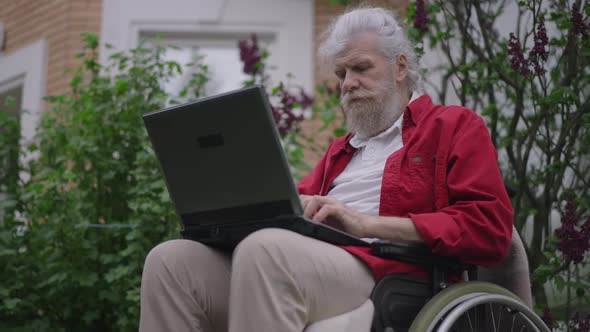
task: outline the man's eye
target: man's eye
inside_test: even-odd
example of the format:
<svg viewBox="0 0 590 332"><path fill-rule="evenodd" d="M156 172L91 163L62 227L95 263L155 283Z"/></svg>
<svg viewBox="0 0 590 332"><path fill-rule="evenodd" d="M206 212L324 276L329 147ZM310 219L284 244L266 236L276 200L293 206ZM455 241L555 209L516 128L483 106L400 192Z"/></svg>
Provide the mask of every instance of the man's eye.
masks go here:
<svg viewBox="0 0 590 332"><path fill-rule="evenodd" d="M344 78L345 74L346 73L342 70L337 70L339 71L335 71L335 75L339 78L341 79Z"/></svg>
<svg viewBox="0 0 590 332"><path fill-rule="evenodd" d="M369 66L365 65L358 65L360 66L355 66L353 69L355 70L353 71L362 72L366 70L369 69Z"/></svg>

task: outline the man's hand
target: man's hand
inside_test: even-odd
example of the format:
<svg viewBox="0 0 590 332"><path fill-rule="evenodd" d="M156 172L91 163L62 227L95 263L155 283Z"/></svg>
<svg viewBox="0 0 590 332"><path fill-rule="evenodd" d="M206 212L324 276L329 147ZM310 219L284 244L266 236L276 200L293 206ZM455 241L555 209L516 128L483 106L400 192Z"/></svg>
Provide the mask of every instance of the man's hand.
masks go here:
<svg viewBox="0 0 590 332"><path fill-rule="evenodd" d="M318 222L323 223L342 230L352 235L363 238L377 238L387 240L398 240L424 242L411 219L406 217L384 216L371 216L363 214L351 208L334 198L329 196L318 196L300 195L300 199L304 210L304 216Z"/></svg>
<svg viewBox="0 0 590 332"><path fill-rule="evenodd" d="M334 227L352 235L359 237L367 237L367 225L370 221L370 216L362 214L351 208L334 198L329 196L317 196L300 195L300 199L304 210L304 216L318 222Z"/></svg>

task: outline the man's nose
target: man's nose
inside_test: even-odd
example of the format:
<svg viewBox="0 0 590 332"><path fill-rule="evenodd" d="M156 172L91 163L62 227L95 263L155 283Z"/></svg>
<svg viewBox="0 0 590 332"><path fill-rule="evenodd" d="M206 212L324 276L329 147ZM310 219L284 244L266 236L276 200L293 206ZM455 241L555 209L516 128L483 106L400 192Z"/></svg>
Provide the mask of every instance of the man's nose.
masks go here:
<svg viewBox="0 0 590 332"><path fill-rule="evenodd" d="M342 83L341 87L342 91L342 95L344 95L355 90L359 88L359 83L358 78L353 74L355 73L346 73L346 75Z"/></svg>

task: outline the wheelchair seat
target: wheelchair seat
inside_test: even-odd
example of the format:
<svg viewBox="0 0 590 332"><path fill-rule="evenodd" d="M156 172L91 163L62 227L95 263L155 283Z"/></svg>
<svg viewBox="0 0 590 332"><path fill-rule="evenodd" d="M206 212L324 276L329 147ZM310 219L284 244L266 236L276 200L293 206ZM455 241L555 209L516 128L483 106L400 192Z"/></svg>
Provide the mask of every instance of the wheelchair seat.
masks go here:
<svg viewBox="0 0 590 332"><path fill-rule="evenodd" d="M492 268L486 268L470 266L445 257L438 257L432 254L423 246L416 246L391 242L386 245L381 244L382 257L428 266L434 274L430 281L420 281L404 275L391 275L384 278L375 286L371 299L355 310L327 319L309 325L303 332L359 331L382 332L477 331L502 331L507 330L530 331L550 331L532 309L532 301L529 276L528 262L522 241L514 228L509 252L500 264ZM444 276L449 269L459 269L468 271L469 281L460 283L447 287ZM412 294L404 293L403 289L414 289Z"/></svg>

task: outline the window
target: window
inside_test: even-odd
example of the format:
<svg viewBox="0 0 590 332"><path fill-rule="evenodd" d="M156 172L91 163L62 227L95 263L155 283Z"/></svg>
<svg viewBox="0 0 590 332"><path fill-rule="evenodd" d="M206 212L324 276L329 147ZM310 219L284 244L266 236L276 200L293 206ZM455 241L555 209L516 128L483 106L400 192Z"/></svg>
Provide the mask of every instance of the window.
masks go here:
<svg viewBox="0 0 590 332"><path fill-rule="evenodd" d="M15 136L9 136L14 138L15 142L11 144L3 144L0 149L7 147L23 146L33 140L38 120L43 108L43 98L45 94L47 65L47 43L46 39L41 39L26 46L7 54L0 55L0 105L0 109L16 116L18 123ZM0 174L2 181L4 172L14 172L14 166L19 159L23 164L35 156L31 153L19 154L17 149L14 153L7 153L6 164L11 166L0 165L2 169ZM10 96L16 101L12 108L4 110L3 106L5 99ZM30 175L25 172L20 172L17 177L26 181ZM7 130L3 126L4 130L1 134L8 138ZM4 199L0 195L0 200Z"/></svg>
<svg viewBox="0 0 590 332"><path fill-rule="evenodd" d="M169 48L163 57L167 61L175 61L182 65L192 62L195 58L202 57L202 63L208 66L209 80L205 87L205 95L213 95L243 87L243 82L249 79L249 76L243 73L238 45L239 41L251 38L251 34L220 32L205 34L164 34L162 44L167 45L173 45L178 48ZM165 84L165 88L168 92L177 93L190 79L192 72L184 71L181 76ZM262 48L269 49L272 55L272 50L274 39L273 35L266 33L257 35L259 44ZM155 33L144 33L141 37L154 40Z"/></svg>
<svg viewBox="0 0 590 332"><path fill-rule="evenodd" d="M18 164L19 158L20 119L20 110L22 106L22 84L15 86L11 86L0 91L0 112L4 113L0 115L0 196L0 202L4 202L7 198L8 194L14 192L16 188L19 174ZM0 208L0 222L2 222L5 211L4 208Z"/></svg>

